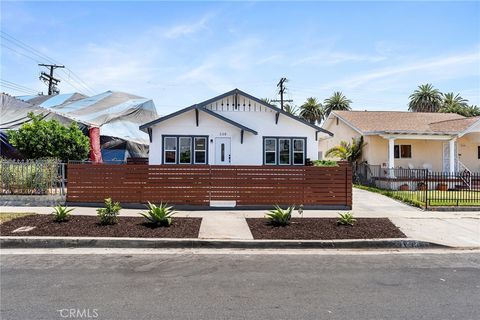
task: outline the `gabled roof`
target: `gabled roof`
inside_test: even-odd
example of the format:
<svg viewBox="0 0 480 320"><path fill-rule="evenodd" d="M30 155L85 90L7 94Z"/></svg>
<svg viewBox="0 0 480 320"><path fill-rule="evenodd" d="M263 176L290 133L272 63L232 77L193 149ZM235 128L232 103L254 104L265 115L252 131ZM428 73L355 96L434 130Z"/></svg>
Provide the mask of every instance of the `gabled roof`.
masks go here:
<svg viewBox="0 0 480 320"><path fill-rule="evenodd" d="M194 105L189 107L182 109L163 117L161 117L155 120L140 126L140 130L146 132L146 129L154 125L182 114L192 110L198 110L204 112L221 120L239 128L242 130L250 132L257 136L258 132L239 123L212 111L197 105Z"/></svg>
<svg viewBox="0 0 480 320"><path fill-rule="evenodd" d="M333 133L294 115L291 114L277 107L267 103L264 101L255 97L236 88L236 89L230 91L199 103L183 109L140 126L141 130L145 131L145 129L154 125L161 122L176 116L193 109L198 109L204 111L209 110L206 112L215 116L219 116L223 118L222 120L229 120L226 122L235 122L210 110L206 109L205 107L213 102L232 95L237 94L241 95L264 106L273 110L278 113L286 116L303 124L313 128L318 131L323 132L333 137ZM248 129L252 131L253 131L252 129Z"/></svg>
<svg viewBox="0 0 480 320"><path fill-rule="evenodd" d="M403 133L410 134L457 134L465 130L478 120L477 118L466 118L460 115L452 113L434 113L412 112L382 111L332 111L328 119L330 119L336 116L361 134Z"/></svg>

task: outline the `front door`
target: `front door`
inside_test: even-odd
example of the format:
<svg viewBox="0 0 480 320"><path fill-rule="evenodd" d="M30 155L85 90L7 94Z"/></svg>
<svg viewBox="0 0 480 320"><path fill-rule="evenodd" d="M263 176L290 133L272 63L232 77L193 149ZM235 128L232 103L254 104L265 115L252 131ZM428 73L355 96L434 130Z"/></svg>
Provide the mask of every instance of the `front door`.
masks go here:
<svg viewBox="0 0 480 320"><path fill-rule="evenodd" d="M220 165L229 165L231 162L231 138L227 137L217 137L215 140L215 164Z"/></svg>

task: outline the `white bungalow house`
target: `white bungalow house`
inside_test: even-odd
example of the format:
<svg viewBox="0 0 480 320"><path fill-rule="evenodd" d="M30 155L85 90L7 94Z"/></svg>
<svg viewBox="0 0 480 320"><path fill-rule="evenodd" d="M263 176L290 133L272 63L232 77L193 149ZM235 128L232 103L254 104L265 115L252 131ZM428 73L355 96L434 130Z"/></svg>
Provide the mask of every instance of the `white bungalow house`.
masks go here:
<svg viewBox="0 0 480 320"><path fill-rule="evenodd" d="M146 132L150 135L149 156L149 164L188 164L237 165L304 165L307 159L318 160L318 140L332 135L332 133L237 89L180 110L140 126L141 130Z"/></svg>
<svg viewBox="0 0 480 320"><path fill-rule="evenodd" d="M324 151L339 144L341 140L350 142L352 138L363 136L367 144L363 151L363 160L372 165L379 165L385 168L395 168L426 169L437 172L454 172L467 170L473 172L480 172L480 117L467 118L457 114L446 113L395 112L389 111L333 111L322 125L323 129L333 132L334 136L319 140L319 148Z"/></svg>

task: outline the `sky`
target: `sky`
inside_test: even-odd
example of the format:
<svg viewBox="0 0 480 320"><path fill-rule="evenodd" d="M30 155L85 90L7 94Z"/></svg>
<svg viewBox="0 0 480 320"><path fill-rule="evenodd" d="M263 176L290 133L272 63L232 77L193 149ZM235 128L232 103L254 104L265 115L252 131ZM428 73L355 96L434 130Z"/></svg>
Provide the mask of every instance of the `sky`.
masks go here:
<svg viewBox="0 0 480 320"><path fill-rule="evenodd" d="M22 86L20 91L2 86L1 90L17 96L31 92L46 92L46 87L38 78L41 69L37 62L64 64L68 69L55 71L61 78L59 88L62 93L77 92L91 95L109 90L126 92L153 99L160 114L164 115L237 88L260 98L278 99L276 84L282 76L288 78L286 98L299 106L310 96L322 101L336 91L341 91L350 99L354 110L407 110L408 97L420 84L431 83L441 91L459 93L473 104L480 106L480 2L359 2L239 2L131 2L95 1L81 2L17 2L1 1L1 79Z"/></svg>

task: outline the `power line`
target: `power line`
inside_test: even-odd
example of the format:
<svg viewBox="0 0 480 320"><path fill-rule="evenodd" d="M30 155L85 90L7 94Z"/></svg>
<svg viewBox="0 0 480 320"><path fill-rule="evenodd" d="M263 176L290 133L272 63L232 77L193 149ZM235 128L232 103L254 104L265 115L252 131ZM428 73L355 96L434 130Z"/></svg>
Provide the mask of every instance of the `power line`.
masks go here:
<svg viewBox="0 0 480 320"><path fill-rule="evenodd" d="M60 64L58 61L44 54L26 43L19 40L3 31L1 31L0 37L21 48L21 49L33 54L43 60L46 60L55 64ZM70 72L68 73L64 70L59 70L62 72L73 82L75 82L82 88L81 91L86 90L94 94L98 93L94 90L74 72L74 71L67 67L68 68L64 68ZM14 51L31 59L39 63L39 61L31 57L17 51L11 48L10 50ZM78 88L69 81L62 78L65 82L69 83L72 87L78 90Z"/></svg>
<svg viewBox="0 0 480 320"><path fill-rule="evenodd" d="M38 91L35 90L6 80L2 79L0 79L0 82L1 86L7 88L21 92L31 94L38 94Z"/></svg>
<svg viewBox="0 0 480 320"><path fill-rule="evenodd" d="M287 78L283 77L282 77L277 85L278 89L279 87L280 100L272 100L272 102L280 102L281 104L281 110L285 109L284 108L284 102L292 102L294 101L290 99L288 100L284 100L284 94L286 91L286 87L285 89L284 83L287 82Z"/></svg>
<svg viewBox="0 0 480 320"><path fill-rule="evenodd" d="M41 72L39 79L43 81L48 84L48 95L58 94L59 90L57 89L57 85L60 81L59 79L54 77L54 70L58 68L64 68L64 66L63 65L49 64L39 64L39 66L42 66L50 69L49 75L45 72Z"/></svg>

